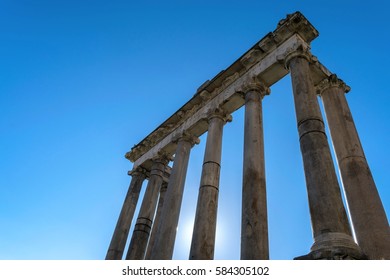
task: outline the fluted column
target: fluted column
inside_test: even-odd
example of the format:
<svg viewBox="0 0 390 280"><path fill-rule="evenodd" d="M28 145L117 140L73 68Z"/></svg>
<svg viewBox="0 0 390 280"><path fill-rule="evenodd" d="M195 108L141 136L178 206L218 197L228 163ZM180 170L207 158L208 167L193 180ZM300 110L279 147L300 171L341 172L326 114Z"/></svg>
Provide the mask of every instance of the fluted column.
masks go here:
<svg viewBox="0 0 390 280"><path fill-rule="evenodd" d="M122 259L123 254L131 224L137 204L142 184L145 179L145 170L139 167L129 173L132 177L130 185L118 219L115 230L112 237L106 257L106 260L118 260Z"/></svg>
<svg viewBox="0 0 390 280"><path fill-rule="evenodd" d="M145 254L154 217L158 199L160 190L163 180L163 176L165 168L169 160L167 156L162 156L155 159L154 160L151 168L149 180L144 196L135 227L133 233L126 259L135 260L140 260L144 259Z"/></svg>
<svg viewBox="0 0 390 280"><path fill-rule="evenodd" d="M302 48L286 56L286 63L291 73L295 107L300 140L300 144L304 167L314 241L311 252L306 258L323 259L331 259L340 258L340 255L346 255L350 258L361 258L359 247L354 243L346 213L343 204L339 185L337 179L326 135L323 121L310 72L310 62L312 58L308 50Z"/></svg>
<svg viewBox="0 0 390 280"><path fill-rule="evenodd" d="M199 143L199 139L187 134L184 134L178 138L174 161L171 173L167 191L163 207L162 209L160 226L158 227L155 242L151 250L150 259L155 260L167 260L172 258L178 223L182 200L190 152L191 148L195 143Z"/></svg>
<svg viewBox="0 0 390 280"><path fill-rule="evenodd" d="M151 249L154 245L157 233L157 230L161 222L161 216L162 208L164 203L165 197L167 190L167 184L165 181L162 185L160 192L159 200L155 217L150 237L145 257L146 260L150 259L151 251Z"/></svg>
<svg viewBox="0 0 390 280"><path fill-rule="evenodd" d="M335 75L332 75L321 82L318 89L322 99L330 132L338 163L349 209L357 241L364 253L371 259L390 259L390 230L387 218L361 144L345 95L345 93L349 91L349 87Z"/></svg>
<svg viewBox="0 0 390 280"><path fill-rule="evenodd" d="M191 246L189 259L205 260L209 260L214 258L215 239L216 231L218 200L221 156L223 127L226 122L231 120L231 116L225 114L221 109L217 109L212 111L208 119L208 132L203 165L200 185L196 212Z"/></svg>
<svg viewBox="0 0 390 280"><path fill-rule="evenodd" d="M242 214L241 237L241 259L246 260L262 259L264 260L269 259L268 227L267 214L266 184L265 175L264 152L263 127L262 120L262 98L271 91L268 88L259 82L251 81L244 87L245 109L244 142L243 177L242 198Z"/></svg>

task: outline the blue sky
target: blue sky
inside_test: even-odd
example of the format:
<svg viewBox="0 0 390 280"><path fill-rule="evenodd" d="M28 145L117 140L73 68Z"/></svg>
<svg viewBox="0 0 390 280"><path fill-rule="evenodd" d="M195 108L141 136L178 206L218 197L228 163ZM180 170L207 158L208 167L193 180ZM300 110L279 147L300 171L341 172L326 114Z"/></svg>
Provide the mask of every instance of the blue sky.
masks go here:
<svg viewBox="0 0 390 280"><path fill-rule="evenodd" d="M389 4L385 0L361 1L144 1L44 1L0 0L0 259L104 259L130 180L126 173L133 166L123 155L191 98L201 84L230 65L256 42L275 28L279 20L299 9L319 31L320 35L312 44L312 51L326 67L350 85L352 89L347 96L363 146L386 211L390 214L389 162L390 131L389 64L388 48L390 44L388 16ZM271 88L271 94L263 100L270 241L270 255L272 259L288 259L308 253L312 241L302 162L299 148L290 78L286 77ZM226 125L224 132L217 239L215 258L220 259L239 259L240 199L243 140L243 109L233 113L233 122ZM188 258L206 134L191 154L174 258L183 260Z"/></svg>

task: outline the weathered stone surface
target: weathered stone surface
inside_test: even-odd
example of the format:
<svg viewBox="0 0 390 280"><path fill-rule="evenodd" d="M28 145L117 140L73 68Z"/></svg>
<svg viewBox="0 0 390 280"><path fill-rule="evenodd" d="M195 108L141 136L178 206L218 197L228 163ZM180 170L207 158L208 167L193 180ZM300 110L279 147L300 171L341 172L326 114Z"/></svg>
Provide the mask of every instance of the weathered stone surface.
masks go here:
<svg viewBox="0 0 390 280"><path fill-rule="evenodd" d="M137 204L142 184L146 177L145 172L142 168L139 168L132 173L132 179L119 217L117 223L106 257L106 260L117 260L122 259L123 254L131 224Z"/></svg>
<svg viewBox="0 0 390 280"><path fill-rule="evenodd" d="M275 31L270 33L258 42L242 56L226 69L222 71L212 79L201 85L194 96L174 114L163 123L143 140L132 148L130 152L126 153L126 157L133 162L135 167L141 164L146 168L150 168L152 159L158 151L163 150L169 153L174 153L175 146L171 144L175 134L180 134L187 131L198 137L208 129L201 120L207 118L207 113L210 109L219 107L229 114L233 112L242 106L243 102L241 98L237 98L236 91L241 89L242 83L250 77L259 76L269 87L283 77L289 73L280 63L277 57L281 55L288 49L294 49L303 44L306 45L318 36L318 32L301 13L297 12L287 16L287 18L279 23ZM323 79L325 76L322 71L316 72Z"/></svg>
<svg viewBox="0 0 390 280"><path fill-rule="evenodd" d="M217 215L219 187L220 168L222 144L223 127L227 119L231 118L227 118L223 111L218 109L210 113L209 120L208 119L209 125L206 146L203 165L197 205L192 240L189 259L206 260L214 259L214 253Z"/></svg>
<svg viewBox="0 0 390 280"><path fill-rule="evenodd" d="M266 188L265 172L264 151L262 108L262 99L264 95L269 94L269 89L264 85L258 82L251 81L243 86L245 102L244 146L243 173L242 202L241 241L241 259L248 260L261 259L265 260L269 258L268 229L267 209Z"/></svg>
<svg viewBox="0 0 390 280"><path fill-rule="evenodd" d="M176 231L178 223L179 217L187 170L191 147L196 143L199 143L199 139L187 134L183 134L177 138L177 146L174 161L166 195L161 214L161 221L157 230L157 235L154 243L151 248L150 259L155 260L161 260L172 259L173 252L176 235Z"/></svg>
<svg viewBox="0 0 390 280"><path fill-rule="evenodd" d="M160 192L159 200L155 217L148 245L147 250L145 255L145 259L148 260L150 259L151 251L151 249L154 245L157 234L158 227L160 226L161 220L161 216L162 208L164 204L165 197L167 190L167 183L163 183Z"/></svg>
<svg viewBox="0 0 390 280"><path fill-rule="evenodd" d="M343 184L352 221L357 241L364 253L371 259L390 259L390 229L386 215L374 181L364 154L363 149L345 96L345 92L349 91L349 87L334 75L332 75L320 84L319 89L324 106L328 122L333 144L336 154Z"/></svg>
<svg viewBox="0 0 390 280"><path fill-rule="evenodd" d="M301 49L296 52L288 54L286 58L286 63L290 69L291 75L298 128L306 181L314 240L312 251L317 251L326 250L330 247L334 249L341 247L351 247L353 243L351 232L345 209L343 205L340 191L330 151L318 102L310 72L309 62L311 57L307 50ZM342 233L343 239L339 240L333 237L341 235ZM326 244L326 247L321 247L321 244Z"/></svg>
<svg viewBox="0 0 390 280"><path fill-rule="evenodd" d="M140 260L144 259L145 254L154 217L157 203L161 186L163 182L163 178L165 167L168 162L168 158L166 156L155 159L151 170L149 180L144 196L137 220L132 237L130 242L129 249L127 254L126 259L135 260Z"/></svg>

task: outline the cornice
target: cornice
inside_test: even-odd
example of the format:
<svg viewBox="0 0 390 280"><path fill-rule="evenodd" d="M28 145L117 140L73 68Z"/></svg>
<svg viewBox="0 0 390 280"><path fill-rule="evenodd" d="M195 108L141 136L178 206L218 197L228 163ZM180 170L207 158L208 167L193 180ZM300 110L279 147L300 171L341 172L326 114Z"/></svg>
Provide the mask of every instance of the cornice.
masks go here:
<svg viewBox="0 0 390 280"><path fill-rule="evenodd" d="M192 98L170 117L140 142L136 145L130 151L126 153L125 157L131 161L134 162L151 149L167 136L172 133L178 128L196 112L220 93L224 91L227 87L237 79L243 76L251 67L255 65L279 46L297 33L303 40L309 43L318 36L318 32L300 12L289 15L278 23L277 28L272 32L270 32L225 70L216 75L212 80L208 80L200 86Z"/></svg>

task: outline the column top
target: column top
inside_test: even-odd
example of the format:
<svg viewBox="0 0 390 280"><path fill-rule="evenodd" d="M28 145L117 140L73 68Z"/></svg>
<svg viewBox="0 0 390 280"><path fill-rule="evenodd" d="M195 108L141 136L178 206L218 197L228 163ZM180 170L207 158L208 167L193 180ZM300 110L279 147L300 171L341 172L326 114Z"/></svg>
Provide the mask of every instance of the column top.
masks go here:
<svg viewBox="0 0 390 280"><path fill-rule="evenodd" d="M310 48L308 45L304 46L305 45L300 45L299 47L295 49L291 49L287 50L285 54L283 56L285 57L279 58L284 63L284 67L287 69L289 69L289 64L291 60L292 59L298 57L304 58L305 59L310 62L316 62L317 60L317 58L311 54L310 49Z"/></svg>
<svg viewBox="0 0 390 280"><path fill-rule="evenodd" d="M129 171L128 170L128 175L131 176L137 176L141 175L142 176L147 177L147 170L144 168L140 166L136 167L136 168Z"/></svg>
<svg viewBox="0 0 390 280"><path fill-rule="evenodd" d="M265 82L256 77L250 77L242 86L242 91L244 99L245 97L245 96L248 92L253 91L260 93L262 99L265 95L269 95L271 91L269 87L265 84Z"/></svg>
<svg viewBox="0 0 390 280"><path fill-rule="evenodd" d="M329 89L335 87L340 88L343 92L344 93L348 93L351 89L344 81L338 78L336 74L331 74L331 75L321 81L316 87L317 94L320 95L327 89Z"/></svg>
<svg viewBox="0 0 390 280"><path fill-rule="evenodd" d="M232 120L232 116L224 110L222 108L218 107L216 108L210 109L208 112L207 120L208 122L212 119L215 118L219 118L225 122L231 122Z"/></svg>
<svg viewBox="0 0 390 280"><path fill-rule="evenodd" d="M173 140L174 143L177 143L181 141L189 142L191 145L192 146L193 146L200 143L200 139L196 136L188 132L185 132L178 134Z"/></svg>

